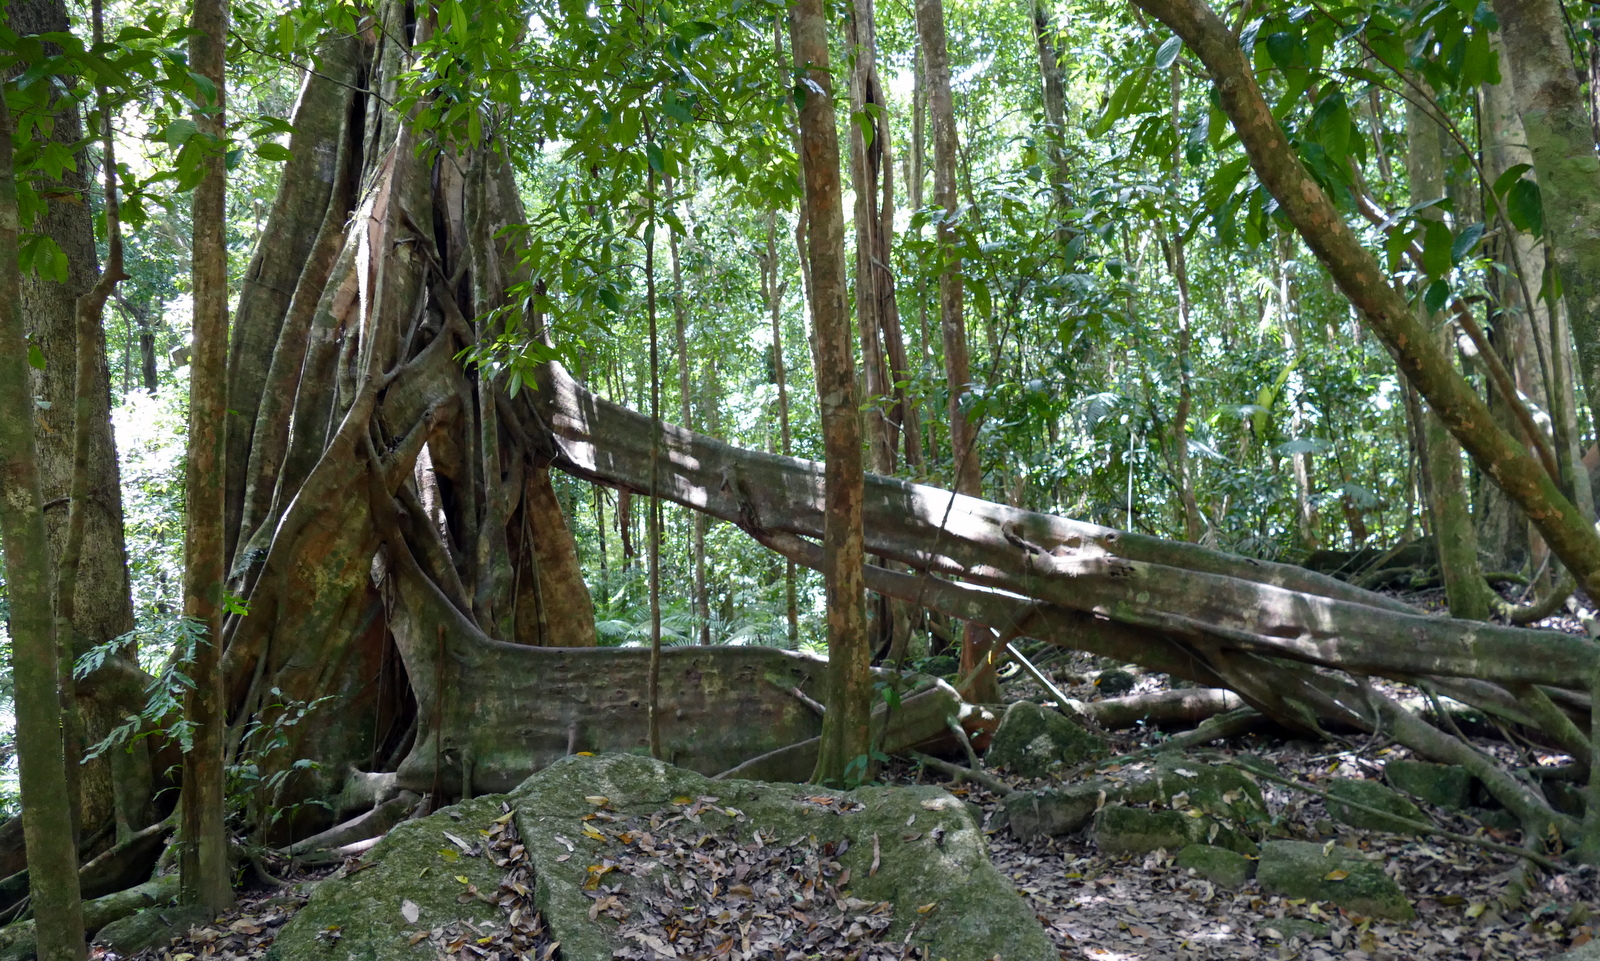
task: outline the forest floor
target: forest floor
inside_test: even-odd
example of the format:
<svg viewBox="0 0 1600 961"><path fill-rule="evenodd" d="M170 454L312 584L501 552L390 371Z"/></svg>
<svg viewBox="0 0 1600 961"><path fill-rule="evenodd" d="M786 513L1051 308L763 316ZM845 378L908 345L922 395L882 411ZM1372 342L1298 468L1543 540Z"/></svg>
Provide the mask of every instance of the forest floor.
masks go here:
<svg viewBox="0 0 1600 961"><path fill-rule="evenodd" d="M1550 958L1600 935L1600 873L1586 867L1559 874L1524 871L1524 860L1441 838L1400 836L1351 828L1332 819L1318 797L1262 781L1274 836L1352 846L1380 859L1414 904L1418 917L1412 922L1385 922L1342 911L1335 906L1264 894L1252 879L1242 889L1227 891L1175 865L1175 851L1135 856L1102 856L1088 834L1020 842L1005 825L999 797L975 785L951 785L950 791L982 807L992 860L1032 907L1066 961L1212 961L1250 959L1471 961ZM303 892L316 876L295 876L289 890L246 893L236 911L186 937L138 955L139 961L256 961L265 955L277 930L304 902ZM1249 753L1273 763L1284 777L1314 784L1333 778L1381 778L1383 765L1408 753L1380 735L1317 743L1253 735L1217 746L1227 753ZM1112 665L1086 655L1067 654L1046 665L1046 671L1069 698L1097 700L1096 674ZM1527 745L1480 737L1475 746L1520 765L1556 765L1571 760ZM1521 832L1482 824L1467 815L1432 809L1433 819L1452 831L1518 844ZM1115 753L1130 753L1161 739L1162 732L1137 729L1106 734ZM1037 683L1020 675L1005 683L1007 699L1045 699ZM889 783L942 780L932 773L899 763L883 774ZM1163 675L1143 674L1129 694L1160 691L1168 685ZM1050 787L1050 781L1000 777L1015 789ZM1576 618L1546 625L1581 632ZM1390 693L1404 697L1418 693L1390 684Z"/></svg>
<svg viewBox="0 0 1600 961"><path fill-rule="evenodd" d="M1066 959L1104 961L1200 961L1204 959L1445 959L1466 961L1549 958L1600 936L1600 873L1586 867L1559 876L1537 871L1525 880L1523 859L1436 837L1415 838L1353 828L1332 820L1319 797L1261 781L1277 837L1353 846L1381 859L1417 909L1416 921L1399 923L1359 917L1332 906L1264 894L1253 879L1237 891L1222 890L1174 864L1175 851L1136 856L1105 856L1086 834L1021 842L1008 830L988 827L1004 820L997 796L975 785L951 788L984 808L992 858L1032 906ZM1409 756L1407 750L1380 736L1357 736L1340 743L1285 740L1267 735L1252 735L1215 746L1230 754L1249 753L1273 763L1284 777L1315 785L1331 778L1381 778L1384 763ZM1107 663L1087 655L1068 655L1044 668L1067 696L1083 700L1100 699L1092 679ZM1522 766L1567 764L1571 758L1498 739L1474 738L1476 747ZM1464 814L1432 809L1427 812L1445 828L1466 835L1479 834L1509 844L1521 843L1521 831L1486 826ZM1164 736L1156 731L1132 730L1108 733L1115 753L1134 752ZM1045 694L1033 680L1017 676L1003 685L1008 698L1044 699ZM1130 695L1166 689L1165 675L1140 675ZM1539 625L1583 633L1579 620L1564 615ZM1422 607L1442 607L1442 591L1406 598ZM1374 681L1401 700L1422 697L1416 690ZM1049 783L1001 776L1014 789L1049 787ZM909 781L919 774L907 768L897 775Z"/></svg>

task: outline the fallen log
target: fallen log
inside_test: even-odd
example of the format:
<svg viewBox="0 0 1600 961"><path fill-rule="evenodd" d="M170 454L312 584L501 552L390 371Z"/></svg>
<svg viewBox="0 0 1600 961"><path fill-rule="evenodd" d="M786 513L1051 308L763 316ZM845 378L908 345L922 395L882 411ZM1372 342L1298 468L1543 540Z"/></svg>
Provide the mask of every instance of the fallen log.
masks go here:
<svg viewBox="0 0 1600 961"><path fill-rule="evenodd" d="M1244 706L1243 700L1233 691L1221 688L1191 689L1163 691L1091 702L1072 700L1067 705L1109 730L1124 729L1142 721L1153 726L1186 725L1198 724L1214 716L1236 710Z"/></svg>

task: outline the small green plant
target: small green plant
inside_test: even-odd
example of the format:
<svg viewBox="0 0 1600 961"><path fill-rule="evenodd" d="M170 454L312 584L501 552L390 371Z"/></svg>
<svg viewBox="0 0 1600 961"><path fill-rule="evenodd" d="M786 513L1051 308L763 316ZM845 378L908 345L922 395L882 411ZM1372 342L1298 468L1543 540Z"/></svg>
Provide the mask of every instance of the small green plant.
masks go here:
<svg viewBox="0 0 1600 961"><path fill-rule="evenodd" d="M192 618L177 616L160 623L158 643L169 645L172 652L164 668L146 687L144 708L138 713L129 715L86 753L84 762L95 759L114 747L122 746L155 734L162 734L178 743L185 754L192 748L194 725L183 717L182 703L185 693L195 687L195 681L186 672L200 646L210 643L204 623ZM151 632L140 632L115 638L84 652L74 665L74 677L81 680L100 668L111 655Z"/></svg>
<svg viewBox="0 0 1600 961"><path fill-rule="evenodd" d="M270 701L254 714L242 733L234 760L226 769L228 817L240 832L252 838L252 845L270 827L307 806L330 807L321 799L309 799L284 806L280 803L284 789L296 772L314 772L321 766L310 758L298 758L286 764L279 763L278 757L291 743L290 732L326 701L334 699L327 696L307 702L285 696L279 687L269 690Z"/></svg>

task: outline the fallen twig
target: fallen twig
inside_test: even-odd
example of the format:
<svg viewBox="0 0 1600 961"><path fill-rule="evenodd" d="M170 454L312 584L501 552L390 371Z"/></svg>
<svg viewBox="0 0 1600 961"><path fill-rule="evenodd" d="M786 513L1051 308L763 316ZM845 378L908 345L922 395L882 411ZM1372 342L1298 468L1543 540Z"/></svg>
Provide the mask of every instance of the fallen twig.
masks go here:
<svg viewBox="0 0 1600 961"><path fill-rule="evenodd" d="M958 780L967 780L980 785L1002 797L1015 793L1015 790L998 779L982 771L969 769L916 751L909 751L908 756L926 767L932 768Z"/></svg>

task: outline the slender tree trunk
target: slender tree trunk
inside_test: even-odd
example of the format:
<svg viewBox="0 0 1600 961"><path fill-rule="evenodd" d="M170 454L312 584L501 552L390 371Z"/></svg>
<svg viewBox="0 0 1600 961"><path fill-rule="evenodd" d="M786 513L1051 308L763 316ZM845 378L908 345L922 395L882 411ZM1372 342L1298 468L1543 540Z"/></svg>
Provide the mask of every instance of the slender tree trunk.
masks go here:
<svg viewBox="0 0 1600 961"><path fill-rule="evenodd" d="M226 136L223 62L228 15L227 0L195 0L189 53L191 69L214 84L214 97L201 97L195 120L200 135L208 138L203 175L193 195L193 358L191 364L189 442L186 473L185 614L202 633L197 637L190 670L194 686L185 697L185 717L194 725L193 744L184 759L182 798L182 888L185 902L221 912L232 905L231 866L224 820L224 754L227 704L221 671L224 564L224 470L228 317L225 172L222 145Z"/></svg>
<svg viewBox="0 0 1600 961"><path fill-rule="evenodd" d="M1533 237L1501 218L1494 218L1499 229L1490 249L1503 269L1490 272L1488 282L1499 309L1493 320L1496 344L1500 348L1519 392L1547 414L1546 430L1560 421L1558 402L1552 403L1549 355L1549 315L1544 299L1536 295L1544 274L1544 247ZM1480 92L1485 173L1492 184L1514 165L1532 162L1510 83L1485 84ZM1536 567L1546 552L1541 538L1509 499L1493 485L1484 485L1485 523L1480 525L1480 545L1497 561L1496 566L1515 568L1530 560ZM1498 419L1510 428L1509 403L1494 406ZM1497 49L1503 47L1497 35L1492 42Z"/></svg>
<svg viewBox="0 0 1600 961"><path fill-rule="evenodd" d="M1043 139L1057 217L1062 217L1068 206L1067 186L1070 173L1070 165L1065 152L1066 110L1064 73L1062 67L1062 53L1058 45L1058 28L1045 0L1030 0L1030 17L1040 69L1042 102L1046 128ZM1059 238L1067 239L1063 221L1056 225Z"/></svg>
<svg viewBox="0 0 1600 961"><path fill-rule="evenodd" d="M851 764L868 760L872 693L865 599L862 517L864 481L851 329L847 300L840 161L825 13L822 0L798 0L791 8L791 33L796 69L809 77L803 102L799 106L800 154L809 237L810 294L816 350L816 380L823 431L825 466L824 580L828 612L829 696L814 781L842 783Z"/></svg>
<svg viewBox="0 0 1600 961"><path fill-rule="evenodd" d="M782 300L789 284L779 279L781 265L777 248L777 211L769 211L767 217L766 252L761 262L763 293L769 312L773 343L772 363L777 396L777 409L779 421L779 452L787 457L793 455L786 367L783 347ZM788 646L792 649L798 649L798 606L795 561L785 558L784 591Z"/></svg>
<svg viewBox="0 0 1600 961"><path fill-rule="evenodd" d="M669 230L669 248L673 287L672 302L678 363L681 422L692 426L690 358L686 326L687 311L684 300L678 235ZM705 514L688 510L685 517L691 529L690 557L693 574L692 599L695 627L702 645L711 643L706 564L705 540L707 531ZM664 181L668 196L674 196L674 181L670 176Z"/></svg>
<svg viewBox="0 0 1600 961"><path fill-rule="evenodd" d="M1169 254L1170 266L1177 292L1179 329L1176 347L1179 384L1179 402L1172 421L1172 439L1174 468L1177 478L1186 540L1197 544L1203 535L1204 528L1194 489L1194 480L1189 466L1187 428L1193 400L1190 370L1192 341L1191 300L1182 223L1175 215ZM1171 69L1171 120L1175 137L1173 156L1172 189L1175 214L1184 204L1183 156L1180 117L1182 98L1181 74L1175 62Z"/></svg>
<svg viewBox="0 0 1600 961"><path fill-rule="evenodd" d="M652 758L663 759L660 721L660 677L661 637L660 566L661 538L660 462L661 450L659 433L662 422L660 408L660 369L657 300L657 288L655 278L656 187L655 172L650 170L646 188L650 207L645 236L645 271L650 375L649 400L651 422L656 434L652 442L647 524L648 581L650 628L650 657L648 687L648 718L649 746Z"/></svg>
<svg viewBox="0 0 1600 961"><path fill-rule="evenodd" d="M1558 0L1495 0L1506 66L1503 82L1512 88L1539 183L1545 226L1555 267L1559 273L1578 356L1579 375L1589 400L1591 413L1600 408L1600 240L1593 225L1600 223L1600 166L1595 165L1596 136L1568 41L1568 23Z"/></svg>
<svg viewBox="0 0 1600 961"><path fill-rule="evenodd" d="M969 352L963 314L964 283L955 222L959 209L957 173L958 148L942 0L916 0L916 17L919 45L924 58L934 145L934 203L944 211L938 227L940 254L939 294L952 454L953 489L962 495L981 496L982 479L977 446L977 426L964 409L964 399L971 386ZM998 684L989 670L980 670L980 640L987 642L989 631L969 622L962 644L961 672L974 685L967 693L979 701L997 700Z"/></svg>
<svg viewBox="0 0 1600 961"><path fill-rule="evenodd" d="M30 868L30 886L41 961L83 961L85 948L71 812L60 733L57 656L51 613L50 568L39 474L33 439L26 341L23 325L18 250L19 221L9 113L0 109L0 406L0 520L10 608L11 665L16 713L16 735L24 837Z"/></svg>
<svg viewBox="0 0 1600 961"><path fill-rule="evenodd" d="M110 388L103 329L97 322L80 327L79 299L97 284L94 216L86 173L90 167L76 98L59 93L48 108L53 143L75 154L77 165L39 186L51 197L37 228L54 240L66 256L67 274L64 283L30 274L22 279L23 316L29 338L44 356L43 369L28 368L32 395L45 401L33 408L34 441L46 511L46 534L57 567L68 545L74 506L82 526L81 547L68 607L73 630L59 633L65 672L74 653L127 634L134 627L124 535L120 478L110 417ZM93 826L113 822L143 828L150 817L149 740L143 740L127 753L118 752L68 771L77 822ZM100 671L62 693L76 695L76 712L64 704L69 725L76 726L75 715L84 720L82 736L68 734L73 743L95 741L143 704L146 680L131 647L114 655ZM72 29L62 0L18 0L7 9L7 24L19 34L65 32ZM87 477L77 469L85 451L77 445L79 423L87 425ZM60 611L61 584L51 590ZM80 352L80 328L89 339ZM79 372L87 374L80 392ZM61 78L65 86L79 81ZM46 53L59 52L46 43Z"/></svg>
<svg viewBox="0 0 1600 961"><path fill-rule="evenodd" d="M1468 503L1461 465L1461 448L1432 410L1424 415L1422 432L1430 481L1429 504L1440 567L1453 616L1473 620L1486 620L1490 613L1490 589L1483 577L1477 554L1477 533ZM1408 144L1406 166L1413 204L1444 198L1445 192L1443 129L1424 109L1412 102L1407 109ZM1455 354L1453 327L1419 306L1419 323L1440 332L1434 337L1446 359ZM1421 212L1422 217L1442 219L1442 209L1436 206Z"/></svg>

